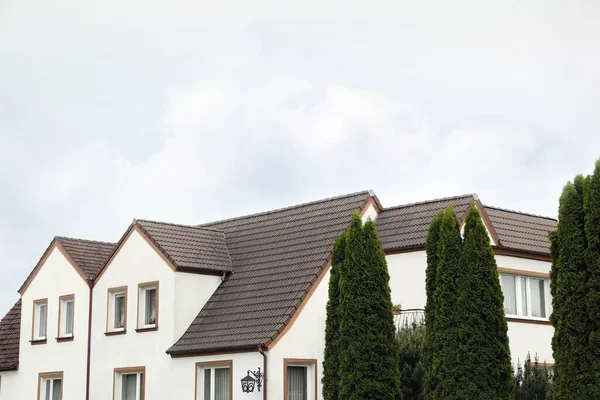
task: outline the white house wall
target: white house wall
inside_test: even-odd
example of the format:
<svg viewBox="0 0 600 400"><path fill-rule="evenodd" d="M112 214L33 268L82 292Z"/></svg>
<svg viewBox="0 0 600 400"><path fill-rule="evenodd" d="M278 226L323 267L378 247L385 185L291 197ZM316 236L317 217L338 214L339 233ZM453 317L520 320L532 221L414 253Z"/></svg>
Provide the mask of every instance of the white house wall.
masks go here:
<svg viewBox="0 0 600 400"><path fill-rule="evenodd" d="M20 399L19 394L21 393L21 389L19 383L20 376L17 371L2 371L0 374L0 400Z"/></svg>
<svg viewBox="0 0 600 400"><path fill-rule="evenodd" d="M86 382L88 320L89 310L89 286L59 250L54 248L31 283L22 296L21 326L19 368L15 381L19 387L18 396L14 397L5 391L5 383L10 387L3 377L1 400L24 399L37 399L38 373L64 371L63 399L85 399ZM74 294L74 312L73 341L57 343L58 328L59 296ZM33 345L29 342L32 338L33 300L48 298L47 337L46 344Z"/></svg>

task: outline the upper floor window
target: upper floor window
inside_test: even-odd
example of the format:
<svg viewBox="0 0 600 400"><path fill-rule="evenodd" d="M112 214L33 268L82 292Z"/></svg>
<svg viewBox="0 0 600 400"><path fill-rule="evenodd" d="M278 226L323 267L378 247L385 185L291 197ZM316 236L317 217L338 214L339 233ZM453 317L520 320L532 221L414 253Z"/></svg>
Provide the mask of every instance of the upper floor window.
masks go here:
<svg viewBox="0 0 600 400"><path fill-rule="evenodd" d="M58 338L69 338L73 337L74 310L74 295L66 295L59 298L60 307L59 312L59 327Z"/></svg>
<svg viewBox="0 0 600 400"><path fill-rule="evenodd" d="M204 363L196 363L196 387L197 389L196 400L230 400L232 396L232 360L227 361Z"/></svg>
<svg viewBox="0 0 600 400"><path fill-rule="evenodd" d="M39 379L38 400L62 400L62 388L63 372L52 372L50 373L43 373L39 374Z"/></svg>
<svg viewBox="0 0 600 400"><path fill-rule="evenodd" d="M140 400L144 399L145 381L145 367L135 367L133 368L121 368L115 369L114 384L114 400Z"/></svg>
<svg viewBox="0 0 600 400"><path fill-rule="evenodd" d="M506 274L502 273L500 276L502 289L504 296L504 308L506 316L512 316L528 318L548 319L550 314L551 302L549 291L549 279L545 278Z"/></svg>
<svg viewBox="0 0 600 400"><path fill-rule="evenodd" d="M47 299L34 300L34 304L33 329L32 340L36 341L47 340L47 326L48 304Z"/></svg>
<svg viewBox="0 0 600 400"><path fill-rule="evenodd" d="M316 360L284 359L284 384L285 400L316 400L316 387L317 383L316 378Z"/></svg>
<svg viewBox="0 0 600 400"><path fill-rule="evenodd" d="M154 329L158 327L158 316L159 282L147 282L139 285L138 289L139 291L138 296L138 329Z"/></svg>
<svg viewBox="0 0 600 400"><path fill-rule="evenodd" d="M126 332L127 314L127 287L118 287L108 289L107 324L107 332Z"/></svg>

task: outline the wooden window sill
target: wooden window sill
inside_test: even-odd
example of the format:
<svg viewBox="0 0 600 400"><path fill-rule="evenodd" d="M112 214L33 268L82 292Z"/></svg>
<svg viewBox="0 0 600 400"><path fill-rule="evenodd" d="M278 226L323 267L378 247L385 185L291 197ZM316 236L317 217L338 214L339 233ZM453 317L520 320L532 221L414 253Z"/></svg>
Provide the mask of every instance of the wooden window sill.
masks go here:
<svg viewBox="0 0 600 400"><path fill-rule="evenodd" d="M142 328L138 328L134 330L138 333L150 332L157 331L158 329L158 327L156 326L154 327Z"/></svg>
<svg viewBox="0 0 600 400"><path fill-rule="evenodd" d="M530 324L547 325L552 325L552 323L548 320L544 320L532 319L520 317L505 317L506 321L509 322L526 323Z"/></svg>
<svg viewBox="0 0 600 400"><path fill-rule="evenodd" d="M126 334L127 331L125 330L121 330L123 331L117 331L105 332L105 335L108 336L113 336Z"/></svg>
<svg viewBox="0 0 600 400"><path fill-rule="evenodd" d="M73 335L68 337L57 337L56 340L59 343L73 341L74 339Z"/></svg>
<svg viewBox="0 0 600 400"><path fill-rule="evenodd" d="M47 339L37 339L35 340L30 340L31 345L38 345L45 344L47 343Z"/></svg>

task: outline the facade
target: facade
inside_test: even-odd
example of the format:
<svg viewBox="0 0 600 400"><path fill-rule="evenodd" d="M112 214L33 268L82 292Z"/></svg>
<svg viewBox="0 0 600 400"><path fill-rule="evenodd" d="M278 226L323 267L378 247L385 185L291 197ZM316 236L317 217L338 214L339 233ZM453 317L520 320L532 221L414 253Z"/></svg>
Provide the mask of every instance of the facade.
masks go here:
<svg viewBox="0 0 600 400"><path fill-rule="evenodd" d="M549 281L550 259L547 233L556 229L556 220L484 206L474 194L385 208L372 192L367 191L194 227L135 219L116 244L58 237L54 239L20 290L21 298L0 323L0 400L28 399L59 400L155 400L168 398L198 400L258 399L321 400L321 383L330 254L336 237L347 228L353 212L374 220L387 257L393 303L401 305L398 324L421 314L425 304L425 240L430 220L445 207L452 207L462 222L471 203L481 211L495 252L505 298L511 350L514 363L530 352L552 364Z"/></svg>

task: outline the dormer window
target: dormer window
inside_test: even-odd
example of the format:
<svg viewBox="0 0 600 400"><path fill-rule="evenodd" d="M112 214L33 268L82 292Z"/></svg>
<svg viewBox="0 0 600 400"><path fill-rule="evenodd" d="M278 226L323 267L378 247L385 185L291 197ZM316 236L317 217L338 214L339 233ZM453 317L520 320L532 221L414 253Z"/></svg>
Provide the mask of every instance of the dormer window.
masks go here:
<svg viewBox="0 0 600 400"><path fill-rule="evenodd" d="M47 338L47 318L48 312L47 308L48 306L47 299L34 300L34 307L33 328L32 341L45 341Z"/></svg>
<svg viewBox="0 0 600 400"><path fill-rule="evenodd" d="M108 290L108 304L107 327L107 333L112 333L114 334L126 332L127 316L127 287L118 287L116 288L112 288Z"/></svg>
<svg viewBox="0 0 600 400"><path fill-rule="evenodd" d="M158 300L159 282L149 282L138 285L138 331L149 330L155 330L158 326Z"/></svg>

